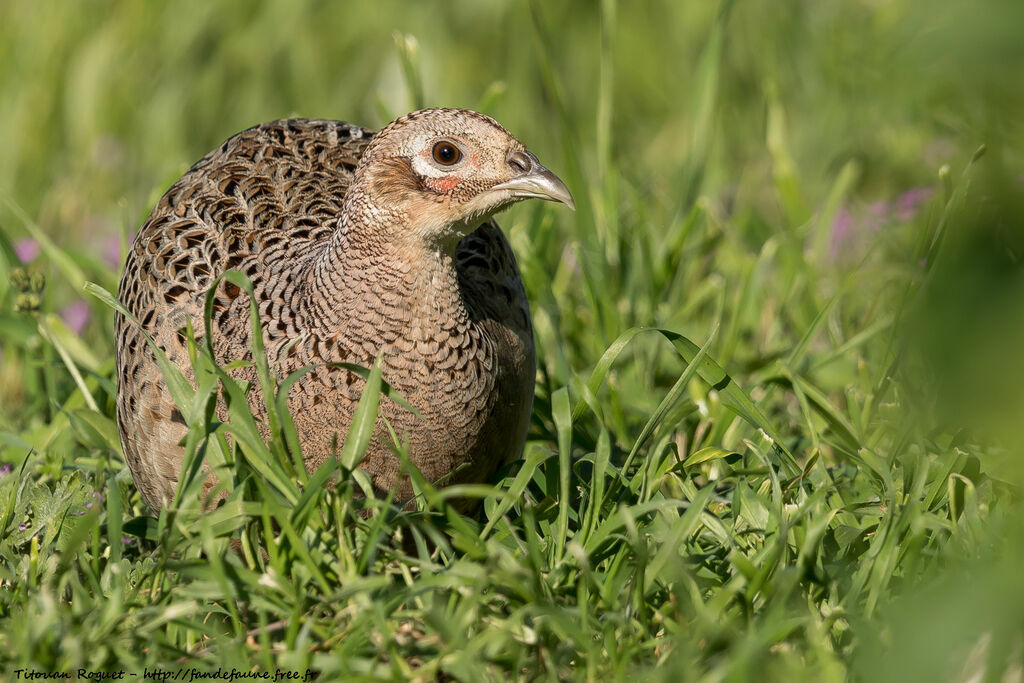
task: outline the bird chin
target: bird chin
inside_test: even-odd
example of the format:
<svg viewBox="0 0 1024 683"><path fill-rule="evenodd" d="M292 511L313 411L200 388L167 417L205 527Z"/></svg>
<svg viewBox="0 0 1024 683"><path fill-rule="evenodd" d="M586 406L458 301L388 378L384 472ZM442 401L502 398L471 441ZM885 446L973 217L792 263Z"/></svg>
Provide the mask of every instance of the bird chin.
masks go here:
<svg viewBox="0 0 1024 683"><path fill-rule="evenodd" d="M486 191L473 198L465 207L462 217L457 224L465 230L465 234L472 232L482 223L487 221L519 200L510 193L503 191Z"/></svg>
<svg viewBox="0 0 1024 683"><path fill-rule="evenodd" d="M452 223L428 225L421 225L415 231L424 244L430 249L454 255L459 243L464 237L473 232L483 223L489 219L491 214L477 214Z"/></svg>
<svg viewBox="0 0 1024 683"><path fill-rule="evenodd" d="M481 193L471 201L467 207L462 222L477 226L525 198L507 190L496 190L492 189Z"/></svg>
<svg viewBox="0 0 1024 683"><path fill-rule="evenodd" d="M414 232L426 242L436 248L453 253L461 239L473 232L496 214L522 199L507 191L482 192L464 205L459 218L453 222L425 221L414 228Z"/></svg>

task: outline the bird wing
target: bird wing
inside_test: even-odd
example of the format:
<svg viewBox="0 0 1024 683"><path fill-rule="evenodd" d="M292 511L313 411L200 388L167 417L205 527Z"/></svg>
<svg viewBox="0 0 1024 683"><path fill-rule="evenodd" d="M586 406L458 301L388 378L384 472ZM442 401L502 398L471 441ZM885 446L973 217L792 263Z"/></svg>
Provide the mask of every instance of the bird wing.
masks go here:
<svg viewBox="0 0 1024 683"><path fill-rule="evenodd" d="M191 376L184 335L188 322L201 336L205 294L216 277L232 268L247 274L260 295L286 284L286 270L308 249L326 240L334 228L355 169L374 132L350 124L324 120L290 119L266 123L238 133L195 164L163 196L136 237L127 258L119 289L119 300L187 377ZM140 329L119 314L115 318L119 388L117 405L123 450L146 502L156 509L177 480L180 458L175 447L186 431L184 420L173 404ZM248 326L247 316L229 316L232 301L240 292L233 284L224 283L215 297L213 326L229 338L228 326ZM263 319L285 324L268 309Z"/></svg>

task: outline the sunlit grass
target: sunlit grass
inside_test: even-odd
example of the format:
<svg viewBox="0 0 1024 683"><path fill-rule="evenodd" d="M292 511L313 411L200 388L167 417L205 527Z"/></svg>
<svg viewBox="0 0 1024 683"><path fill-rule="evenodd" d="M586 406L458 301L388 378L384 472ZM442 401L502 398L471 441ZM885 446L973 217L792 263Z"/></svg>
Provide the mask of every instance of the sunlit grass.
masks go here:
<svg viewBox="0 0 1024 683"><path fill-rule="evenodd" d="M805 3L791 13L768 3L648 3L644 11L606 0L600 3L381 3L375 12L315 3L73 6L46 2L5 6L0 35L0 486L0 660L10 670L283 669L385 678L627 678L643 673L668 680L957 680L1021 670L1023 593L1019 582L1021 402L1021 157L1019 109L1024 63L1007 29L1022 13L1014 2L996 2L989 19L953 3ZM524 456L485 485L439 489L413 471L416 501L375 500L358 470L359 437L317 473L302 470L283 400L268 405L273 439L265 444L236 384L196 347L197 386L176 382L194 468L204 455L220 474L228 500L212 514L200 512L198 478L185 476L173 507L155 518L141 503L121 455L114 419L112 317L120 254L158 196L190 163L242 127L287 114L335 117L373 126L420 104L479 107L498 118L568 181L580 209L572 216L527 204L502 217L531 299L539 366L533 419ZM232 399L228 425L215 424L205 409L219 384ZM369 425L382 387L372 369L362 414ZM448 505L456 496L480 499L479 512L463 517ZM258 364L264 396L277 396L283 381Z"/></svg>

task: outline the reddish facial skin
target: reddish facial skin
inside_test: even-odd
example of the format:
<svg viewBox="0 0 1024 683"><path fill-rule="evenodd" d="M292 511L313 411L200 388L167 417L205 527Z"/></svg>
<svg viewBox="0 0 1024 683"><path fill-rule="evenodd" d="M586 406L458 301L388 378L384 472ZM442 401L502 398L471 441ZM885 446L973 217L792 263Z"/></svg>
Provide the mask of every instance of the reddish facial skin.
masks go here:
<svg viewBox="0 0 1024 683"><path fill-rule="evenodd" d="M446 177L425 179L424 182L430 188L437 192L449 192L459 185L462 179L452 176Z"/></svg>

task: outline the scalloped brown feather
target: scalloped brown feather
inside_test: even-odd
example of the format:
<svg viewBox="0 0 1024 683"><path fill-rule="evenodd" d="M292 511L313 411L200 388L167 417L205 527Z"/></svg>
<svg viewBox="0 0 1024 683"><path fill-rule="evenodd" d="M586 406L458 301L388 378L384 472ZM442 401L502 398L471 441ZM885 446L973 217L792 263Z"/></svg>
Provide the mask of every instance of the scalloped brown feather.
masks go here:
<svg viewBox="0 0 1024 683"><path fill-rule="evenodd" d="M408 443L411 459L431 482L458 471L447 483L482 481L521 450L532 406L535 356L528 304L511 249L498 227L490 220L462 239L448 268L441 268L428 297L411 285L419 267L416 254L374 261L379 244L359 244L361 257L348 259L345 290L323 279L315 264L323 263L356 170L373 132L337 121L294 119L266 123L239 133L195 164L160 200L136 238L127 259L119 291L121 302L191 380L183 332L188 322L201 334L203 299L212 281L227 269L241 270L252 280L271 366L281 378L305 366L337 361L368 366L382 349L384 378L423 414L423 420L383 397L380 413ZM140 330L118 314L116 323L118 389L117 417L126 460L145 502L156 511L174 494L184 455L180 442L187 430ZM304 374L287 397L308 469L319 467L343 441L365 382L359 376L341 368L319 367ZM248 296L228 283L217 290L211 330L218 363L250 358ZM396 489L400 500L412 494L407 478L402 477L381 419L362 466L380 492ZM257 418L266 416L252 367L232 370L232 376L252 382L248 400Z"/></svg>

